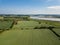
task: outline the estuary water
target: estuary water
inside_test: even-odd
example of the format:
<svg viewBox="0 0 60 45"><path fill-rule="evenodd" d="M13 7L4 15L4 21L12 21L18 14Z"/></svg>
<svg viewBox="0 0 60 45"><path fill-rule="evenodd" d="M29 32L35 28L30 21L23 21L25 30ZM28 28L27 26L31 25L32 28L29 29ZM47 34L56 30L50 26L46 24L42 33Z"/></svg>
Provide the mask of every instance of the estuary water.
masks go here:
<svg viewBox="0 0 60 45"><path fill-rule="evenodd" d="M32 19L44 20L56 21L60 21L60 18L48 17L44 17L34 16L30 16L31 20Z"/></svg>

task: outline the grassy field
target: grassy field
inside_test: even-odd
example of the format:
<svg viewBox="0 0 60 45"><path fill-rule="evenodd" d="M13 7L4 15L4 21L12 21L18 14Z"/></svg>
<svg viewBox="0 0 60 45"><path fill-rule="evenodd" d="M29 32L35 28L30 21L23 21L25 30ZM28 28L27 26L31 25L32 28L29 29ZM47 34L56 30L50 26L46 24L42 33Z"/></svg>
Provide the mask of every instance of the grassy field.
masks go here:
<svg viewBox="0 0 60 45"><path fill-rule="evenodd" d="M18 21L18 26L15 26L17 30L18 29L20 28L21 30L21 28L25 29L29 28L27 29L33 29L34 27L39 25L38 22L32 21Z"/></svg>
<svg viewBox="0 0 60 45"><path fill-rule="evenodd" d="M0 29L9 29L11 26L13 22L14 21L0 21Z"/></svg>
<svg viewBox="0 0 60 45"><path fill-rule="evenodd" d="M8 31L4 31L1 35L0 33L0 45L60 45L60 41L58 37L54 34L53 35L53 31L52 33L49 29L33 29L34 27L42 25L35 21L18 21L18 24L13 26L13 28ZM46 23L42 24L45 25L45 24Z"/></svg>

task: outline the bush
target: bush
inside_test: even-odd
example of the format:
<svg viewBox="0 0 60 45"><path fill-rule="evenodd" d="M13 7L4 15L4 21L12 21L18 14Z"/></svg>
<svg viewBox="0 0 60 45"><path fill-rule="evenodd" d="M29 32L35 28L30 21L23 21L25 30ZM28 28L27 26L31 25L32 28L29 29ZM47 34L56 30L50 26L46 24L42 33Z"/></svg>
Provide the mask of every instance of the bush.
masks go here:
<svg viewBox="0 0 60 45"><path fill-rule="evenodd" d="M52 26L49 26L48 29L52 30L52 29L56 27Z"/></svg>

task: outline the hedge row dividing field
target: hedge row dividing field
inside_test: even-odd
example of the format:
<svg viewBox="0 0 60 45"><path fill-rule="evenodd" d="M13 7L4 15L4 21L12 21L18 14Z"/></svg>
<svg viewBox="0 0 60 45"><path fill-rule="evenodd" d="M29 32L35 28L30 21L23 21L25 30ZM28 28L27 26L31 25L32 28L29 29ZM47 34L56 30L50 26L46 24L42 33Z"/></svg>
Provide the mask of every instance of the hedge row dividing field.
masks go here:
<svg viewBox="0 0 60 45"><path fill-rule="evenodd" d="M55 29L57 28L53 29L56 33L60 35L60 29Z"/></svg>

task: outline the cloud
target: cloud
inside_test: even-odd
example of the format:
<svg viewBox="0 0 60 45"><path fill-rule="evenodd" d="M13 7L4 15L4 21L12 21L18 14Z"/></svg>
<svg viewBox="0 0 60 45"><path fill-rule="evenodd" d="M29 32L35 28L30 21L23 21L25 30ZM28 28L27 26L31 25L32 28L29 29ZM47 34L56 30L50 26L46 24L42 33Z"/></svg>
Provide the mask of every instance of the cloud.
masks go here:
<svg viewBox="0 0 60 45"><path fill-rule="evenodd" d="M60 14L60 6L50 6L42 10L41 11L42 14Z"/></svg>
<svg viewBox="0 0 60 45"><path fill-rule="evenodd" d="M55 2L57 0L46 0L46 2Z"/></svg>
<svg viewBox="0 0 60 45"><path fill-rule="evenodd" d="M42 12L41 10L41 14L60 14L60 10L43 10Z"/></svg>
<svg viewBox="0 0 60 45"><path fill-rule="evenodd" d="M25 8L26 9L14 8L3 8L5 9L1 8L0 10L0 14L39 14L40 12L41 11L37 9L33 9L29 8L27 9Z"/></svg>
<svg viewBox="0 0 60 45"><path fill-rule="evenodd" d="M46 0L46 2L60 2L60 0Z"/></svg>
<svg viewBox="0 0 60 45"><path fill-rule="evenodd" d="M53 0L46 0L48 2Z"/></svg>
<svg viewBox="0 0 60 45"><path fill-rule="evenodd" d="M39 9L41 8L23 8L25 9L21 8L10 8L12 7L8 8L0 8L0 14L60 14L60 6L51 6L47 7L42 9L43 8Z"/></svg>
<svg viewBox="0 0 60 45"><path fill-rule="evenodd" d="M51 9L57 9L58 10L59 9L60 11L60 6L51 6L46 8Z"/></svg>

